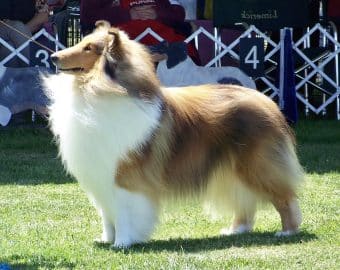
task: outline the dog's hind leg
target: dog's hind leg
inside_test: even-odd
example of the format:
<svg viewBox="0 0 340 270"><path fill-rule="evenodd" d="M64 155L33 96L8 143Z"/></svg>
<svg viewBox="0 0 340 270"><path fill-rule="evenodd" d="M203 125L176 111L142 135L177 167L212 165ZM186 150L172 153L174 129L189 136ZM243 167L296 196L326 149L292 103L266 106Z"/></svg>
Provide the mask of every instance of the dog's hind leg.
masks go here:
<svg viewBox="0 0 340 270"><path fill-rule="evenodd" d="M213 171L212 175L207 187L206 202L207 210L212 211L212 213L216 212L223 215L227 212L231 211L234 215L234 219L232 225L228 228L224 228L219 232L223 235L227 235L244 233L252 231L256 209L257 196L252 191L241 182L238 175L234 173L234 171L230 169L230 166L220 166Z"/></svg>
<svg viewBox="0 0 340 270"><path fill-rule="evenodd" d="M284 143L276 144L276 146L272 152L268 157L266 169L264 169L267 173L263 174L265 181L262 183L267 185L266 191L271 191L267 193L271 202L279 213L281 218L282 228L281 232L276 233L277 236L288 236L297 233L300 225L302 221L302 217L296 193L300 184L303 180L303 170L299 164L292 142L288 140ZM269 160L272 160L276 162L269 163ZM268 164L272 164L269 167Z"/></svg>
<svg viewBox="0 0 340 270"><path fill-rule="evenodd" d="M241 234L244 233L251 232L253 228L256 209L256 197L250 190L238 183L233 185L233 187L230 191L229 195L231 199L229 203L233 210L234 214L232 225L228 228L224 228L219 232L223 235Z"/></svg>
<svg viewBox="0 0 340 270"><path fill-rule="evenodd" d="M242 175L241 179L266 200L271 201L280 215L282 224L282 231L276 234L279 236L286 236L297 233L302 219L296 193L299 185L303 180L303 171L298 161L292 144L290 140L278 139L274 141L267 140L263 147L256 151L261 158L252 158L253 162L248 161L246 164L251 164L252 168L241 167L240 171Z"/></svg>
<svg viewBox="0 0 340 270"><path fill-rule="evenodd" d="M145 194L132 192L120 187L116 187L116 192L115 197L116 201L115 205L116 209L115 226L115 237L114 248L123 248L131 246L132 244L144 242L149 239L150 236L153 231L158 218L158 212L157 205L149 198Z"/></svg>
<svg viewBox="0 0 340 270"><path fill-rule="evenodd" d="M276 236L289 236L297 233L302 220L300 208L298 202L296 198L295 198L284 201L278 200L274 200L272 201L275 207L279 213L281 218L282 226L282 231L276 233Z"/></svg>

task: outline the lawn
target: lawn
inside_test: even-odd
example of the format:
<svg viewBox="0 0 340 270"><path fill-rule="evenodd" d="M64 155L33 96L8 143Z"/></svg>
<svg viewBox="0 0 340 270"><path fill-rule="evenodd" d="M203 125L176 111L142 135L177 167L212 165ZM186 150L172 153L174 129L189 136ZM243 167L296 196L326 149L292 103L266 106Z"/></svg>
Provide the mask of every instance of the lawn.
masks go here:
<svg viewBox="0 0 340 270"><path fill-rule="evenodd" d="M99 236L101 229L100 219L75 181L64 173L50 133L45 128L16 128L0 130L0 270L7 266L11 269L245 269L339 269L340 259L340 122L329 120L303 120L295 128L298 139L298 153L306 173L306 181L300 197L304 219L301 233L291 238L274 238L274 232L280 229L280 222L277 214L270 205L258 211L254 233L240 236L218 237L219 229L230 224L230 218L211 220L203 214L200 205L194 201L184 205L166 206L161 217L161 222L149 243L135 246L128 250L111 250L108 245L95 245L93 239Z"/></svg>

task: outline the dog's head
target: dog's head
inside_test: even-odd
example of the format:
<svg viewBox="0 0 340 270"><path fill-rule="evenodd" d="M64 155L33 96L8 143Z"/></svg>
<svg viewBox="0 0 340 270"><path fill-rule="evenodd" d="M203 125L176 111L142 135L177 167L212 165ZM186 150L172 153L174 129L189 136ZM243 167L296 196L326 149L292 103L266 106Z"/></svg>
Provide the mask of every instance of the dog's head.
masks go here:
<svg viewBox="0 0 340 270"><path fill-rule="evenodd" d="M108 92L112 91L135 96L143 96L151 94L159 88L159 82L156 76L152 59L147 49L136 41L130 40L126 34L118 29L110 26L108 22L99 20L96 24L96 28L93 33L84 37L82 41L74 46L57 52L51 55L51 59L61 72L70 73L88 82L92 81L90 85L101 84L93 87L102 91ZM99 83L105 81L106 83Z"/></svg>
<svg viewBox="0 0 340 270"><path fill-rule="evenodd" d="M84 37L82 41L74 46L57 52L51 55L51 59L54 64L58 67L59 71L75 74L86 73L93 69L95 64L107 49L110 43L112 44L114 42L115 34L109 35L109 31L110 25L103 21L97 22L95 31L89 35Z"/></svg>

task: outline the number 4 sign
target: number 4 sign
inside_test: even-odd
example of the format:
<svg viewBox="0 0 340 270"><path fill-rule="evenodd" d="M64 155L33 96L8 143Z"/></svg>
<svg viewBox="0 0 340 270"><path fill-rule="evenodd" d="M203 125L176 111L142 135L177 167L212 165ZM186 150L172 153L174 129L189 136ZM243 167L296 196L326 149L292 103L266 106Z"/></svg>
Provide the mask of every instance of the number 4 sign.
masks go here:
<svg viewBox="0 0 340 270"><path fill-rule="evenodd" d="M264 38L240 38L240 69L248 75L253 78L258 77L262 77L264 74Z"/></svg>

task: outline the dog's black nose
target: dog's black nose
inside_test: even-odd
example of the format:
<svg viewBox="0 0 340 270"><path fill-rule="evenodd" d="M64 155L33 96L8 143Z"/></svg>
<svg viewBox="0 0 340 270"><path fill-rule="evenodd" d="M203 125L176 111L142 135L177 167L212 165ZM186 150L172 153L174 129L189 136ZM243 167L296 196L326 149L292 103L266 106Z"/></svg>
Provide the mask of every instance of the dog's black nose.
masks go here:
<svg viewBox="0 0 340 270"><path fill-rule="evenodd" d="M59 57L54 54L53 53L50 57L51 61L56 64L57 63L59 58L57 58Z"/></svg>

